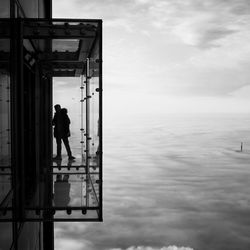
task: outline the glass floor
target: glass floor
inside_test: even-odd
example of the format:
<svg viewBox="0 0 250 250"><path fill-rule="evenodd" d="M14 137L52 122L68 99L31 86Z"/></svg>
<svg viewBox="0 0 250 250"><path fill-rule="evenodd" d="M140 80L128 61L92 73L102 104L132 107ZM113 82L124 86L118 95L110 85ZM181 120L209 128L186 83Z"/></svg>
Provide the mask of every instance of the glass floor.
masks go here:
<svg viewBox="0 0 250 250"><path fill-rule="evenodd" d="M36 191L32 199L25 208L25 220L30 221L43 221L46 214L46 220L51 221L99 221L101 216L100 191L99 169L93 160L88 168L80 159L77 159L73 161L63 160L59 162L53 162L49 172L43 174ZM13 220L11 196L7 194L11 192L11 175L10 168L4 167L6 168L1 167L0 172L0 189L1 187L0 197L2 206L1 211L0 221L8 221ZM50 202L49 206L45 206L46 202L46 197L49 197ZM51 188L49 193L48 189L48 182Z"/></svg>

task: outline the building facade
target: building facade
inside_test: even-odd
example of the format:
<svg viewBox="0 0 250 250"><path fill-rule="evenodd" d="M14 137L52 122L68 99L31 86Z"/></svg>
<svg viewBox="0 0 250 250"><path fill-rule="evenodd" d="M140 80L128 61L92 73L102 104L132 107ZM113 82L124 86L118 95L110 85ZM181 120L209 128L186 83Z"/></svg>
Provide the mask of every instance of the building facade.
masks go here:
<svg viewBox="0 0 250 250"><path fill-rule="evenodd" d="M3 0L0 7L0 140L0 245L2 250L9 249L29 250L54 249L54 221L102 221L102 24L102 20L70 19L52 19L52 2L45 0ZM79 130L79 144L77 157L73 162L65 159L53 161L53 136L52 127L53 105L53 81L54 77L73 78L79 79L79 99L81 124Z"/></svg>

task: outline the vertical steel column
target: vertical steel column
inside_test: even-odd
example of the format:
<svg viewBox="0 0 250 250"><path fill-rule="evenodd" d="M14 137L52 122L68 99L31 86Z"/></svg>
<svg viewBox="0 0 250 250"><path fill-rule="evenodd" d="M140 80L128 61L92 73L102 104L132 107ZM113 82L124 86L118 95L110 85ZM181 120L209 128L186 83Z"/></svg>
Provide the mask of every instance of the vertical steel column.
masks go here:
<svg viewBox="0 0 250 250"><path fill-rule="evenodd" d="M15 7L15 0L11 0L9 1L10 3L10 11L9 15L10 13L10 18L15 18L15 10L16 12Z"/></svg>
<svg viewBox="0 0 250 250"><path fill-rule="evenodd" d="M84 133L85 133L84 126L83 117L84 101L84 77L85 76L81 75L80 84L81 99L80 100L80 125L81 139L80 144L81 142L81 164L83 167L84 163Z"/></svg>
<svg viewBox="0 0 250 250"><path fill-rule="evenodd" d="M47 77L43 82L45 95L44 98L45 107L42 108L41 112L43 112L46 126L42 132L45 136L45 141L46 145L45 152L44 171L45 169L45 186L46 184L44 195L45 207L49 208L48 210L44 210L43 217L44 220L49 220L43 222L43 239L44 249L49 250L54 250L54 228L53 215L51 212L52 205L53 185L53 168L51 168L52 162L52 104L52 81L51 77Z"/></svg>
<svg viewBox="0 0 250 250"><path fill-rule="evenodd" d="M15 184L16 188L17 202L17 212L19 219L23 219L24 215L24 201L25 197L24 182L24 171L25 163L24 150L25 146L24 129L24 103L23 68L23 40L22 36L23 32L23 24L22 20L16 19L14 22L16 37L14 40L15 42L14 54L12 58L12 62L14 62L15 68L13 73L15 79L13 83L13 92L14 96L13 105L13 117L12 121L14 128L12 137L14 141L14 162L13 166L17 173L15 177L17 178Z"/></svg>
<svg viewBox="0 0 250 250"><path fill-rule="evenodd" d="M43 222L43 239L44 249L49 250L54 250L54 224L53 219L54 216L51 211L52 206L53 188L53 168L51 168L52 164L53 145L52 126L52 115L53 117L52 110L53 102L52 98L53 88L53 80L50 74L43 79L42 84L44 87L44 107L42 107L41 112L43 112L44 117L46 126L45 125L43 133L45 137L45 145L46 143L45 152L45 156L44 167L46 174L46 182L45 180L46 185L44 197L45 204L44 205L50 209L44 211L44 220L49 220ZM48 38L46 41L46 48L51 54L52 50L52 39Z"/></svg>
<svg viewBox="0 0 250 250"><path fill-rule="evenodd" d="M16 108L15 101L16 97L16 93L14 92L16 88L16 64L11 62L14 62L16 47L16 43L15 39L16 35L16 30L15 26L16 22L12 21L10 25L11 25L10 51L10 59L9 57L10 63L10 101L12 104L10 108L11 130L12 131L11 136L11 145L12 143L11 152L11 174L12 172L11 185L13 190L12 211L12 220L13 218L12 227L12 237L13 239L12 244L12 248L17 249L18 229L16 219L17 218L16 211L15 207L17 207L17 189L16 184L18 179L17 176L17 172L15 168L16 163L15 158L16 149L15 151L14 148L14 143L16 139L13 135L15 130L14 123L14 113ZM14 4L14 0L10 1L10 17L14 16Z"/></svg>
<svg viewBox="0 0 250 250"><path fill-rule="evenodd" d="M102 110L103 106L102 91L103 87L102 74L103 74L102 69L102 61L103 57L102 46L102 20L100 20L98 24L99 28L99 76L99 122L98 126L99 132L99 148L98 152L99 158L99 196L100 212L99 217L100 215L100 220L103 221L103 119L103 115Z"/></svg>
<svg viewBox="0 0 250 250"><path fill-rule="evenodd" d="M7 110L8 116L8 132L7 130L8 138L8 167L11 167L11 107L12 103L11 105L10 89L10 77L7 77L7 93L8 97L7 97L9 101L8 106L8 112Z"/></svg>
<svg viewBox="0 0 250 250"><path fill-rule="evenodd" d="M89 143L90 145L90 130L89 132L90 126L90 118L89 120L90 112L90 107L89 103L90 99L89 100L90 93L89 95L90 91L89 81L90 75L89 62L89 58L87 58L86 61L86 101L86 134L85 132L86 138L86 161L86 191L87 189L88 190L90 182L89 169L90 148ZM86 206L89 206L89 192L87 190L86 200Z"/></svg>
<svg viewBox="0 0 250 250"><path fill-rule="evenodd" d="M24 220L24 196L25 198L24 189L24 168L25 164L24 153L25 140L24 135L24 104L23 99L24 99L23 76L23 40L22 35L23 25L22 20L18 19L13 19L11 25L11 104L11 145L12 143L11 152L12 159L11 157L12 166L11 164L12 177L13 199L12 209L13 225L13 243L14 249L18 249L18 230L19 230L17 221Z"/></svg>
<svg viewBox="0 0 250 250"><path fill-rule="evenodd" d="M3 155L3 144L4 138L3 134L4 132L4 128L2 122L3 119L1 119L0 122L0 141L1 139L0 144L0 157L4 156ZM2 82L0 82L0 114L2 114L3 113L2 106L4 102L4 96L2 95L3 91L3 86ZM2 81L3 81L1 75L2 75L0 72L0 81ZM0 158L0 162L2 159L3 158Z"/></svg>

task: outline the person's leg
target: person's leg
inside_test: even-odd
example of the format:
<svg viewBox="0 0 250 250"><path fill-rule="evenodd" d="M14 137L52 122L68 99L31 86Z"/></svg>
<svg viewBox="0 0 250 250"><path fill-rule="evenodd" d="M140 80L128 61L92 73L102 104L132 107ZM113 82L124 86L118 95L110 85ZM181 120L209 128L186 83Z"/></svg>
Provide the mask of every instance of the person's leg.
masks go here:
<svg viewBox="0 0 250 250"><path fill-rule="evenodd" d="M57 156L55 157L60 158L61 158L61 138L60 137L56 137L57 149Z"/></svg>
<svg viewBox="0 0 250 250"><path fill-rule="evenodd" d="M65 137L61 139L63 140L67 153L69 158L72 158L72 154L69 143L68 138L69 137Z"/></svg>

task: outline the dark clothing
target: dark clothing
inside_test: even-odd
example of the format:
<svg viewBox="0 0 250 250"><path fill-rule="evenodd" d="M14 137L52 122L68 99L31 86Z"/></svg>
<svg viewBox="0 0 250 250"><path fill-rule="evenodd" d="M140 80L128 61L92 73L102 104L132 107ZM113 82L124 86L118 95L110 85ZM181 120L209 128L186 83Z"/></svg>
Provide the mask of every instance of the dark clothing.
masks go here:
<svg viewBox="0 0 250 250"><path fill-rule="evenodd" d="M63 111L60 111L56 112L52 121L52 125L54 125L54 137L61 137L59 138L69 137L70 135L69 124L70 126L70 120L67 114L62 112Z"/></svg>
<svg viewBox="0 0 250 250"><path fill-rule="evenodd" d="M70 120L66 112L63 111L65 110L61 110L56 112L52 121L52 125L54 126L54 137L56 138L57 148L57 156L61 156L61 140L63 140L65 147L67 151L68 156L71 157L72 155L69 144L68 138L70 135L70 131L69 127L70 123Z"/></svg>
<svg viewBox="0 0 250 250"><path fill-rule="evenodd" d="M61 156L61 148L62 150L61 144L61 140L63 140L68 156L72 156L71 150L69 144L68 137L56 137L57 149L57 156Z"/></svg>

